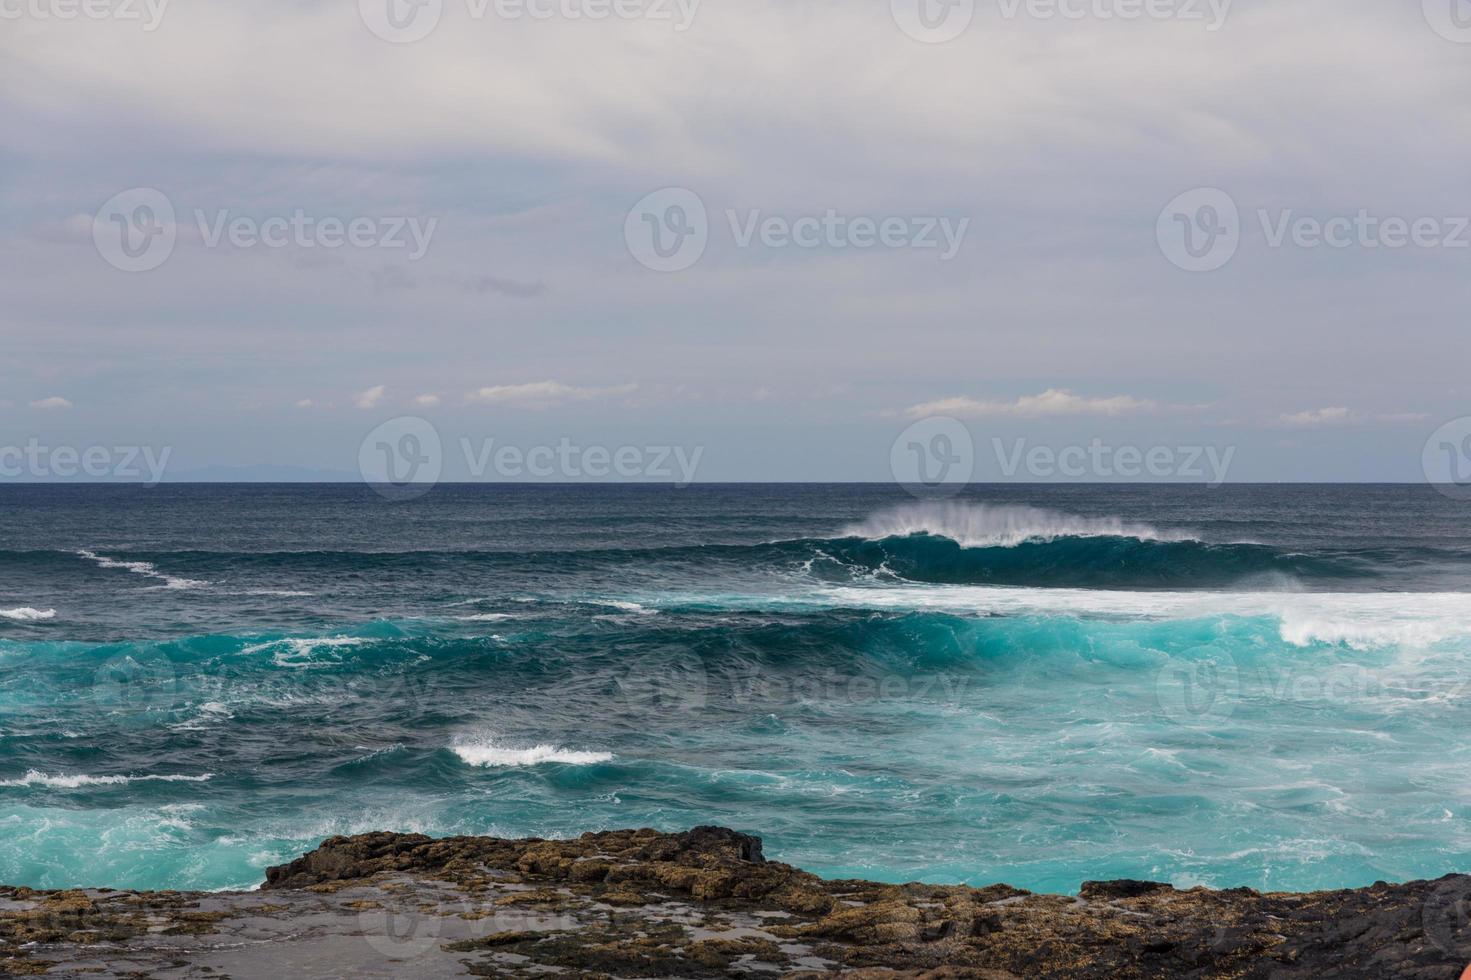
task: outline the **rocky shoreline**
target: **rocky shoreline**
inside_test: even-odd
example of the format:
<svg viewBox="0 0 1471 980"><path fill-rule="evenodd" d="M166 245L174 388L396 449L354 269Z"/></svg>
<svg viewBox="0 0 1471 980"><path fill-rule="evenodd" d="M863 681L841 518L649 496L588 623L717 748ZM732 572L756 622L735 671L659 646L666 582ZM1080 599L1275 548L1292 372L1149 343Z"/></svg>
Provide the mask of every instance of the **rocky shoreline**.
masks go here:
<svg viewBox="0 0 1471 980"><path fill-rule="evenodd" d="M516 977L818 977L1114 980L1118 978L1402 978L1456 980L1471 960L1471 876L1309 894L1263 894L1246 889L1184 890L1142 881L1087 882L1076 897L1033 894L1007 886L887 885L855 880L826 880L763 856L759 838L706 826L678 835L645 830L590 834L568 841L450 838L384 833L332 839L292 863L270 869L262 889L247 894L0 888L0 975L157 978Z"/></svg>

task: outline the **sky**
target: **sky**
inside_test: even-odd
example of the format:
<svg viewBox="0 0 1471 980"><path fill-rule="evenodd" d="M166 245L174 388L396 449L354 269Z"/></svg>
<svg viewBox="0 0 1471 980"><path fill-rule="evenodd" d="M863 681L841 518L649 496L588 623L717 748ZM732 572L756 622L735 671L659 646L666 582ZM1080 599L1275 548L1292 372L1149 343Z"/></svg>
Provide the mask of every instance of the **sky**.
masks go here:
<svg viewBox="0 0 1471 980"><path fill-rule="evenodd" d="M123 457L167 459L167 478L356 478L380 452L427 460L441 479L527 479L893 480L929 456L973 480L1418 481L1437 466L1471 464L1471 274L1471 0L266 0L0 0L0 479L64 478L88 456L105 479L130 476Z"/></svg>

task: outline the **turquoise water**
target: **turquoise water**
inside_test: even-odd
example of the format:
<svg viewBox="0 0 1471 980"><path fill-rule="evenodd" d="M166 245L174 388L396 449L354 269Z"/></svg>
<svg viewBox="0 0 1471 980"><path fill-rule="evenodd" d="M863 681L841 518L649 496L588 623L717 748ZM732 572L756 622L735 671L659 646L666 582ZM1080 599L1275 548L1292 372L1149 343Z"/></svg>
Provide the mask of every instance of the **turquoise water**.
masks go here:
<svg viewBox="0 0 1471 980"><path fill-rule="evenodd" d="M973 488L959 501L920 504L884 487L440 488L423 500L389 505L362 487L0 487L0 882L38 886L252 888L265 870L334 834L378 829L551 837L632 825L674 830L712 821L763 835L769 854L827 875L988 883L1070 892L1085 878L1142 877L1187 884L1298 889L1431 877L1471 866L1467 658L1471 648L1471 544L1464 506L1421 488Z"/></svg>

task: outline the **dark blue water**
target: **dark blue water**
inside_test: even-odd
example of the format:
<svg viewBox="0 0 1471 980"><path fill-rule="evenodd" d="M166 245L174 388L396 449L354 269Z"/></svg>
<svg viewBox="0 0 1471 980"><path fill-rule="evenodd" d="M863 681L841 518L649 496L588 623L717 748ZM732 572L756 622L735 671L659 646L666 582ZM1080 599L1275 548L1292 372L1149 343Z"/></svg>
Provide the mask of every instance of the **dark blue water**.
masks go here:
<svg viewBox="0 0 1471 980"><path fill-rule="evenodd" d="M950 502L920 502L884 486L442 486L423 499L391 504L363 486L0 486L0 881L37 886L252 887L264 870L333 834L377 829L549 836L616 827L722 823L766 836L769 853L825 874L1073 889L1083 878L1144 877L1189 884L1308 888L1427 876L1471 868L1471 712L1466 695L1471 636L1471 509L1423 487L976 487Z"/></svg>

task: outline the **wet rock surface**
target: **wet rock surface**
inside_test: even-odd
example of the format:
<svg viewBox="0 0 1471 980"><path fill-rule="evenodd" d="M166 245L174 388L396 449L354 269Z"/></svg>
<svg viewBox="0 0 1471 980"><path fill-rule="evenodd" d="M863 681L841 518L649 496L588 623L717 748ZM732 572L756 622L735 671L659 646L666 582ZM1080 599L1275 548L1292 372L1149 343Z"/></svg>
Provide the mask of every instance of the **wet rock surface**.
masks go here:
<svg viewBox="0 0 1471 980"><path fill-rule="evenodd" d="M764 856L759 838L708 826L676 835L646 830L597 833L566 841L449 838L383 833L331 839L292 863L270 869L261 890L245 894L0 888L0 975L163 978L468 977L663 977L1052 978L1404 978L1454 980L1471 961L1471 876L1310 894L1263 894L1245 889L1181 891L1152 881L1087 882L1076 897L1031 894L1001 884L983 888L825 880Z"/></svg>

